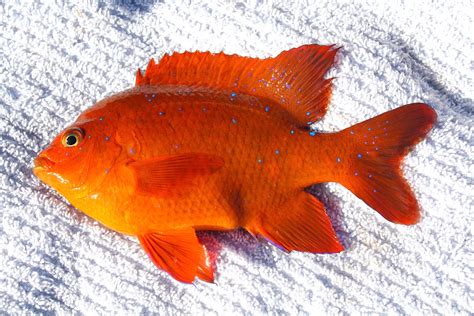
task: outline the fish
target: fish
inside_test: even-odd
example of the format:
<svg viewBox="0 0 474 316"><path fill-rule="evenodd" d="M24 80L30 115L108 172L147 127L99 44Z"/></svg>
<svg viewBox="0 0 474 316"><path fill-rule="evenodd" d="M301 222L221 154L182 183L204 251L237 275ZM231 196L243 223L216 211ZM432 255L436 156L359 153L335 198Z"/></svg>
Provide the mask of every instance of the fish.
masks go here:
<svg viewBox="0 0 474 316"><path fill-rule="evenodd" d="M390 222L407 225L416 224L420 218L420 209L414 194L401 171L402 160L414 146L426 137L436 121L436 112L426 103L414 103L402 106L337 132L321 132L314 129L315 124L326 114L332 93L333 78L326 78L328 70L334 65L339 46L308 44L282 52L276 56L263 59L207 52L187 52L164 55L158 64L151 58L145 72L137 70L134 87L101 100L80 114L76 121L62 131L34 160L33 172L41 181L55 189L75 207L112 230L136 237L153 263L178 281L191 284L198 279L214 283L214 265L206 248L195 233L204 230L231 231L242 227L251 234L267 240L287 252L338 253L344 250L321 201L306 191L308 187L318 183L335 182L342 185Z"/></svg>

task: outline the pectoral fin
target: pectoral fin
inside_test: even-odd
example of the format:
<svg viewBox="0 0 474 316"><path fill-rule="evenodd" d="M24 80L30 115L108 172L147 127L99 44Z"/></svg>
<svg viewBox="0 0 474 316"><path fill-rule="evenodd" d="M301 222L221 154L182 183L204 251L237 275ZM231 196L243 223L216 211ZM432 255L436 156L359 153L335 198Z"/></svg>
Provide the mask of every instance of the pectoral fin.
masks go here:
<svg viewBox="0 0 474 316"><path fill-rule="evenodd" d="M213 270L208 259L207 251L197 238L194 229L188 229L184 230L167 232L155 232L139 235L138 238L142 246L155 265L167 272L177 280L186 283L192 283L196 277L204 281L212 283L214 280Z"/></svg>
<svg viewBox="0 0 474 316"><path fill-rule="evenodd" d="M224 163L221 157L213 155L198 153L185 153L187 154L163 156L142 161L137 161L130 164L135 176L137 193L152 194L156 196L168 196L179 191L192 184L195 179L201 176L208 176L220 169Z"/></svg>

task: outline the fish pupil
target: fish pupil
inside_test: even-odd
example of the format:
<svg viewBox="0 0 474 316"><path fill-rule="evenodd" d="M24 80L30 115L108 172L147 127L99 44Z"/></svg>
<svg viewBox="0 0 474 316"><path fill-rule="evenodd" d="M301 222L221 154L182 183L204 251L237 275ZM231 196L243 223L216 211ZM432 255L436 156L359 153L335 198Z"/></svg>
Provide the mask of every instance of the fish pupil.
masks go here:
<svg viewBox="0 0 474 316"><path fill-rule="evenodd" d="M77 137L74 135L68 135L66 139L66 143L68 146L72 146L76 144L77 142Z"/></svg>

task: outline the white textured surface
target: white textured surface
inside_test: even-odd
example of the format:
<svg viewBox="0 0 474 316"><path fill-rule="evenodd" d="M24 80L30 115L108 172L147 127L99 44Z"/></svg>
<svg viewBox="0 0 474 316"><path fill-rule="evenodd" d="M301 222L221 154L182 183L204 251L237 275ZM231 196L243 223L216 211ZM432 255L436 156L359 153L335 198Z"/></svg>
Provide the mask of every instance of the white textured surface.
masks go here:
<svg viewBox="0 0 474 316"><path fill-rule="evenodd" d="M124 0L80 5L0 1L0 310L12 313L136 313L249 314L382 313L466 315L474 313L473 198L473 86L473 3L468 1L411 2L324 3L317 4L261 1L239 2L140 1L138 6ZM407 158L404 170L424 211L423 220L416 226L406 227L390 224L339 185L331 184L316 190L327 205L339 234L348 250L339 255L286 254L262 241L256 241L244 232L202 234L203 240L212 249L221 249L218 261L217 284L183 285L155 269L135 240L110 231L83 215L31 175L32 158L68 123L96 100L133 85L135 68L145 65L150 57L159 57L166 52L190 50L209 50L263 57L306 43L334 43L344 46L333 74L338 77L329 113L318 128L329 131L337 130L405 103L422 100L433 106L439 114L439 121L430 136Z"/></svg>

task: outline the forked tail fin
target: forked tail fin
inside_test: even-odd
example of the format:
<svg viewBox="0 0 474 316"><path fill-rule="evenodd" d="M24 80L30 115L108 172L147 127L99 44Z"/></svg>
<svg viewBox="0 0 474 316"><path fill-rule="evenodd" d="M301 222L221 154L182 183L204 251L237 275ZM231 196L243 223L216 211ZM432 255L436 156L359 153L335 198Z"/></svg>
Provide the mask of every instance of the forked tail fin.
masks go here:
<svg viewBox="0 0 474 316"><path fill-rule="evenodd" d="M436 119L436 112L426 104L416 103L406 105L355 125L340 132L339 136L347 142L348 146L345 150L346 154L340 157L342 168L337 180L388 220L392 222L408 225L418 222L420 215L418 204L410 187L401 174L400 165L403 158L418 142L422 140L431 129Z"/></svg>

